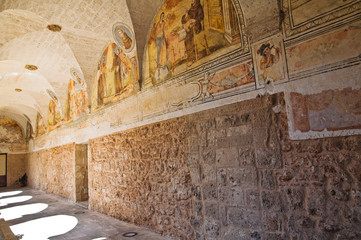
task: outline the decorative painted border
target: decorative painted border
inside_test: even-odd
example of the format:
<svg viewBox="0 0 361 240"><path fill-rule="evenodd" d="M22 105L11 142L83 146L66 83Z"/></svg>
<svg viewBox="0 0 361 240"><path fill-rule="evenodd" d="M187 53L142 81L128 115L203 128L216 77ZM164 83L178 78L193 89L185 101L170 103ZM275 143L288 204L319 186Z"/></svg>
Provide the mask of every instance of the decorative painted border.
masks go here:
<svg viewBox="0 0 361 240"><path fill-rule="evenodd" d="M330 64L325 65L315 68L302 71L295 73L291 73L289 76L290 81L294 81L306 78L325 73L338 70L341 69L347 68L361 64L361 53L359 56L351 58L345 60Z"/></svg>

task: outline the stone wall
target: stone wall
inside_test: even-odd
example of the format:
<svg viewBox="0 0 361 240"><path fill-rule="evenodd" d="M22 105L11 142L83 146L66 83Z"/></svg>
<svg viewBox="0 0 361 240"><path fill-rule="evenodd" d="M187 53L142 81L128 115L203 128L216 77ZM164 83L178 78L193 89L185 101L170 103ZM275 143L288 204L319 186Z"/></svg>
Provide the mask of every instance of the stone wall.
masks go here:
<svg viewBox="0 0 361 240"><path fill-rule="evenodd" d="M87 201L88 199L88 166L87 149L87 145L85 144L76 144L75 147L75 177L76 183L75 181L76 193L76 200L77 202L82 201Z"/></svg>
<svg viewBox="0 0 361 240"><path fill-rule="evenodd" d="M25 163L28 155L26 154L8 154L7 157L7 186L14 186L16 181L26 173L25 168Z"/></svg>
<svg viewBox="0 0 361 240"><path fill-rule="evenodd" d="M181 239L355 239L360 239L361 205L361 136L329 138L303 141L289 141L287 121L283 94L276 94L230 105L94 139L89 142L90 205L92 209L108 214L129 222L148 227L164 234Z"/></svg>
<svg viewBox="0 0 361 240"><path fill-rule="evenodd" d="M39 189L43 191L61 196L70 200L75 201L75 143L70 144L53 148L30 153L26 165L26 171L28 174L28 186Z"/></svg>

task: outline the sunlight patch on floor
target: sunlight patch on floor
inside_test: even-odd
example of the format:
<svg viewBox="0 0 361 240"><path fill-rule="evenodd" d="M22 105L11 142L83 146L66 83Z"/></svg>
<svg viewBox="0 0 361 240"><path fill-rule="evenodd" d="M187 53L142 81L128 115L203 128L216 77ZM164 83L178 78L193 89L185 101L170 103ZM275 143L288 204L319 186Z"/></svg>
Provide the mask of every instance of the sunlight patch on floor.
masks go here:
<svg viewBox="0 0 361 240"><path fill-rule="evenodd" d="M0 193L0 198L11 196L17 195L23 192L24 191L11 191L7 192L4 192Z"/></svg>
<svg viewBox="0 0 361 240"><path fill-rule="evenodd" d="M15 235L21 235L23 240L46 240L53 236L56 236L64 234L70 231L79 223L76 217L65 215L57 215L55 216L45 217L10 226L10 228Z"/></svg>
<svg viewBox="0 0 361 240"><path fill-rule="evenodd" d="M40 212L44 210L48 207L48 204L40 203L36 203L34 204L30 204L19 206L12 207L4 209L1 209L0 212L1 213L0 218L2 218L6 221L15 219L23 217L25 215L34 214Z"/></svg>
<svg viewBox="0 0 361 240"><path fill-rule="evenodd" d="M12 197L8 198L0 199L0 206L7 206L8 204L24 202L29 200L33 197L31 196L20 196L18 197Z"/></svg>

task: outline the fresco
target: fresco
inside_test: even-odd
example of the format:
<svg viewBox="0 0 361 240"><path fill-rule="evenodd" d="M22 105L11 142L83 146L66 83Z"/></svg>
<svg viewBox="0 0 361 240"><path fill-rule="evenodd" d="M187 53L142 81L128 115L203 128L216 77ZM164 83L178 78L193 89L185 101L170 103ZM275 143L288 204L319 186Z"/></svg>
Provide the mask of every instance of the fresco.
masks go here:
<svg viewBox="0 0 361 240"><path fill-rule="evenodd" d="M26 131L25 138L27 141L31 138L33 137L33 132L32 127L30 122L28 120L26 127Z"/></svg>
<svg viewBox="0 0 361 240"><path fill-rule="evenodd" d="M126 25L121 23L117 23L113 25L113 36L117 45L125 52L131 52L133 49L135 44L135 40L133 31Z"/></svg>
<svg viewBox="0 0 361 240"><path fill-rule="evenodd" d="M40 113L38 111L36 121L35 136L38 137L43 135L47 132L46 131L44 120Z"/></svg>
<svg viewBox="0 0 361 240"><path fill-rule="evenodd" d="M311 131L332 131L350 129L361 128L361 90L354 90L350 88L340 90L328 90L317 94L307 95L303 95L295 92L291 93L291 104L293 119L293 127L294 131L306 132Z"/></svg>
<svg viewBox="0 0 361 240"><path fill-rule="evenodd" d="M361 53L361 24L355 25L343 28L297 45L286 49L288 68L290 72L296 72L303 70L317 67L336 62L345 60L349 58L356 57Z"/></svg>
<svg viewBox="0 0 361 240"><path fill-rule="evenodd" d="M221 54L218 50L236 45L240 43L240 37L238 23L232 4L229 0L206 0L166 0L156 17L151 32L148 43L148 61L149 73L153 83L159 83L189 68L194 67L209 60L208 55L214 57ZM227 34L227 29L225 25L230 26L236 34ZM225 12L233 13L224 15Z"/></svg>
<svg viewBox="0 0 361 240"><path fill-rule="evenodd" d="M59 102L57 97L56 97L55 93L50 90L47 89L47 92L51 99L49 103L48 111L47 126L47 131L49 132L61 126L62 125L62 121L61 106Z"/></svg>
<svg viewBox="0 0 361 240"><path fill-rule="evenodd" d="M354 12L360 9L360 0L292 0L288 0L283 2L283 8L284 12L288 13L285 19L285 29L288 36L293 34L300 33L309 29L322 25L327 25L327 23L332 23L332 20L346 18Z"/></svg>
<svg viewBox="0 0 361 240"><path fill-rule="evenodd" d="M24 139L23 134L21 129L17 123L11 119L3 116L0 116L0 143L23 143Z"/></svg>
<svg viewBox="0 0 361 240"><path fill-rule="evenodd" d="M282 36L276 36L266 40L264 40L253 45L252 48L253 56L255 67L256 77L258 86L263 86L271 81L276 82L285 81L288 79L287 76L286 64L283 43Z"/></svg>
<svg viewBox="0 0 361 240"><path fill-rule="evenodd" d="M112 43L104 51L98 64L98 70L93 89L92 105L92 109L95 110L103 107L108 104L117 102L124 98L128 97L134 93L134 83L137 81L136 76L140 76L133 67L138 65L133 63L132 62L129 57L125 54L121 48L114 43Z"/></svg>
<svg viewBox="0 0 361 240"><path fill-rule="evenodd" d="M214 94L220 92L237 87L244 86L254 85L255 79L252 61L238 65L215 74L210 80L209 78L208 87L208 93L213 95Z"/></svg>
<svg viewBox="0 0 361 240"><path fill-rule="evenodd" d="M89 112L89 103L87 91L87 86L83 76L79 71L75 69L71 69L71 74L73 78L69 80L67 97L65 105L65 109L64 120L66 123L71 122L75 120Z"/></svg>

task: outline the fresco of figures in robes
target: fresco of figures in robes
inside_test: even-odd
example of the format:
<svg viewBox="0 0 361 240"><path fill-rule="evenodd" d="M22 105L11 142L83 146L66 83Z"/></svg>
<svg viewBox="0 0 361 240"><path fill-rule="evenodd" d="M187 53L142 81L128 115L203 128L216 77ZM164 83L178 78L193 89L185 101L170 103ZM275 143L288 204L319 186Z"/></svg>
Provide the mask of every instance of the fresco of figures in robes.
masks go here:
<svg viewBox="0 0 361 240"><path fill-rule="evenodd" d="M49 132L61 126L62 125L62 121L61 106L59 101L54 92L50 90L47 90L47 92L51 99L49 103L48 112L48 116L47 121L48 119L47 126L47 131Z"/></svg>
<svg viewBox="0 0 361 240"><path fill-rule="evenodd" d="M220 50L225 48L234 49L241 41L238 20L231 0L166 0L156 17L153 25L148 43L148 56L149 76L155 84L163 81L179 73L203 63L226 52Z"/></svg>
<svg viewBox="0 0 361 240"><path fill-rule="evenodd" d="M22 143L24 140L23 134L21 129L17 123L11 119L4 116L0 116L0 143Z"/></svg>
<svg viewBox="0 0 361 240"><path fill-rule="evenodd" d="M38 111L36 121L35 136L38 137L43 135L47 132L46 131L44 120L40 113Z"/></svg>
<svg viewBox="0 0 361 240"><path fill-rule="evenodd" d="M138 75L134 66L138 64L133 64L132 61L120 47L114 43L111 43L104 51L98 64L98 69L93 88L92 101L92 110L96 110L102 108L107 105L113 103L117 102L127 97L131 96L134 92L134 84Z"/></svg>
<svg viewBox="0 0 361 240"><path fill-rule="evenodd" d="M89 103L87 91L87 85L82 74L76 69L72 69L71 72L72 77L69 81L68 86L67 100L66 98L65 106L64 121L67 123L74 121L78 119L85 114L89 113Z"/></svg>

